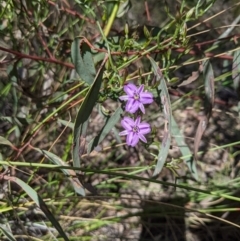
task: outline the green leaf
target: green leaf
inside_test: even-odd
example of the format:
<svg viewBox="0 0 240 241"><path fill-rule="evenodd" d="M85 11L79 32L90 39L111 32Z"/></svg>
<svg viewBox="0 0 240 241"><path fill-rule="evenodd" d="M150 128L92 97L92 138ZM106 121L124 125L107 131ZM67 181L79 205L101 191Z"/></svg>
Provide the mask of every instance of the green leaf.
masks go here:
<svg viewBox="0 0 240 241"><path fill-rule="evenodd" d="M11 177L11 181L12 181L19 185L29 196L37 205L44 213L46 216L57 230L62 237L65 241L69 241L69 240L59 223L55 218L48 208L44 201L42 199L37 193L34 189L33 189L27 184L18 178L16 177Z"/></svg>
<svg viewBox="0 0 240 241"><path fill-rule="evenodd" d="M101 130L98 135L91 140L88 145L88 149L87 152L89 153L94 150L94 148L98 146L99 144L113 128L116 125L120 118L120 116L123 112L122 108L120 106L111 116L106 118L106 120L105 124Z"/></svg>
<svg viewBox="0 0 240 241"><path fill-rule="evenodd" d="M6 227L3 226L5 225L0 225L0 228L3 234L7 237L9 241L16 241L16 240L13 235L11 231L9 229L8 231Z"/></svg>
<svg viewBox="0 0 240 241"><path fill-rule="evenodd" d="M14 147L12 143L5 138L1 136L0 137L0 145L7 145L11 147Z"/></svg>
<svg viewBox="0 0 240 241"><path fill-rule="evenodd" d="M208 118L205 116L201 116L199 122L196 132L194 139L194 159L197 160L197 156L198 150L202 136L206 129L208 122Z"/></svg>
<svg viewBox="0 0 240 241"><path fill-rule="evenodd" d="M68 121L58 118L57 121L57 123L62 125L66 127L68 127L72 129L74 128L74 123Z"/></svg>
<svg viewBox="0 0 240 241"><path fill-rule="evenodd" d="M203 74L205 91L205 95L204 106L205 116L201 117L197 128L194 140L194 159L197 160L197 154L199 147L201 139L207 127L210 116L211 116L212 110L214 103L214 96L215 92L214 87L214 74L212 66L209 60L206 60L203 64Z"/></svg>
<svg viewBox="0 0 240 241"><path fill-rule="evenodd" d="M0 83L0 95L1 97L6 96L8 96L10 91L12 87L12 83L10 83L5 86L4 87L3 83Z"/></svg>
<svg viewBox="0 0 240 241"><path fill-rule="evenodd" d="M121 1L121 2L118 9L117 16L119 18L121 18L124 14L128 12L132 6L131 1L129 0L123 0L125 1Z"/></svg>
<svg viewBox="0 0 240 241"><path fill-rule="evenodd" d="M80 42L80 38L76 38L73 42L71 46L71 57L76 70L82 80L89 85L91 85L94 81L96 74L96 72L94 64L90 47L84 42Z"/></svg>
<svg viewBox="0 0 240 241"><path fill-rule="evenodd" d="M170 147L171 141L171 134L172 120L171 122L172 117L171 104L170 100L166 83L160 69L155 61L149 56L148 57L149 59L153 68L154 73L156 77L156 80L160 82L158 86L158 96L162 105L163 105L163 112L165 120L164 130L162 143L159 151L157 163L153 175L154 176L158 175L161 171L167 158Z"/></svg>
<svg viewBox="0 0 240 241"><path fill-rule="evenodd" d="M98 96L100 89L102 81L103 71L103 67L107 59L108 58L105 58L98 72L94 82L85 97L81 105L76 118L74 126L73 137L73 150L72 154L73 158L73 166L76 167L80 167L80 157L83 153L85 148L86 140L87 129L90 116L97 100L98 100Z"/></svg>
<svg viewBox="0 0 240 241"><path fill-rule="evenodd" d="M214 74L212 66L209 60L206 60L203 64L203 73L205 92L205 107L204 105L205 112L208 118L210 117L214 103L214 93L215 95L214 86Z"/></svg>
<svg viewBox="0 0 240 241"><path fill-rule="evenodd" d="M192 157L192 154L189 148L185 142L184 138L176 122L174 117L172 115L172 133L181 152L183 156L182 158L188 167L193 177L197 180L198 180L198 175L196 165Z"/></svg>
<svg viewBox="0 0 240 241"><path fill-rule="evenodd" d="M235 51L233 57L232 74L234 88L236 91L239 97L240 97L240 50L236 50L238 51Z"/></svg>
<svg viewBox="0 0 240 241"><path fill-rule="evenodd" d="M77 193L82 196L85 196L85 193L83 185L82 185L77 177L76 173L74 170L68 169L61 169L61 170L68 178L72 184L75 191ZM34 149L38 151L41 153L49 160L53 163L58 165L61 166L68 166L63 160L54 154L50 152L45 150L41 150L37 148Z"/></svg>

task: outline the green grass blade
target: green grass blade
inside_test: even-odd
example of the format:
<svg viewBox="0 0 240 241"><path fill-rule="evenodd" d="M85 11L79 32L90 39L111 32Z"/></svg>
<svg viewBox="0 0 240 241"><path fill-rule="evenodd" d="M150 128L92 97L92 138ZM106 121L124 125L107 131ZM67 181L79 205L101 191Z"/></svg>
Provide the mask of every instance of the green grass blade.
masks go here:
<svg viewBox="0 0 240 241"><path fill-rule="evenodd" d="M12 181L19 185L29 196L37 205L44 213L49 220L59 233L65 241L69 241L69 240L62 228L58 221L55 218L48 208L44 201L42 199L37 193L34 189L33 189L27 184L18 178L16 177L12 177L11 180Z"/></svg>
<svg viewBox="0 0 240 241"><path fill-rule="evenodd" d="M85 193L83 185L81 184L79 180L76 176L77 176L75 171L71 169L61 169L61 170L68 178L72 184L75 191L77 193L82 196L85 196ZM34 149L38 151L41 153L49 160L53 163L58 165L61 166L65 166L69 167L63 160L54 154L50 152L45 150L41 150L37 148Z"/></svg>
<svg viewBox="0 0 240 241"><path fill-rule="evenodd" d="M9 241L16 241L16 240L13 235L10 231L11 230L7 230L6 227L5 227L2 225L0 225L0 228L2 232L7 238Z"/></svg>

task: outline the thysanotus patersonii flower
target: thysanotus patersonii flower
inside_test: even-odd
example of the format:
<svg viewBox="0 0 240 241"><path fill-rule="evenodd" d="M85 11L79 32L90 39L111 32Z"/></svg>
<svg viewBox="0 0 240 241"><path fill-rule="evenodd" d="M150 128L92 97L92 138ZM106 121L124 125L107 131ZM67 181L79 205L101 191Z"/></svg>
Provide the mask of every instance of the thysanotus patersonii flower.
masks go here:
<svg viewBox="0 0 240 241"><path fill-rule="evenodd" d="M145 91L144 93L144 85L141 85L138 89L138 87L131 83L128 83L128 84L124 86L124 91L125 91L127 95L120 96L119 99L123 101L127 101L126 107L125 110L130 113L135 113L139 108L144 114L145 112L144 104L151 104L153 101L153 95L151 92Z"/></svg>
<svg viewBox="0 0 240 241"><path fill-rule="evenodd" d="M141 140L146 143L147 143L147 141L144 135L150 133L151 129L149 123L145 122L141 122L141 118L139 115L136 120L133 119L129 117L124 117L121 122L121 124L125 130L119 133L120 136L124 136L125 135L127 136L126 141L127 145L132 146L132 147L136 146L139 141L140 140Z"/></svg>

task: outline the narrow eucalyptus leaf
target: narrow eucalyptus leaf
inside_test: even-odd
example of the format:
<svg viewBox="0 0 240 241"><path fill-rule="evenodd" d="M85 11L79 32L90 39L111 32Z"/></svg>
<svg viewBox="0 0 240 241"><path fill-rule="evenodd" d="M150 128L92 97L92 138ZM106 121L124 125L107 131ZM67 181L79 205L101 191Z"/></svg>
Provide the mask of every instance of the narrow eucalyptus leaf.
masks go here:
<svg viewBox="0 0 240 241"><path fill-rule="evenodd" d="M157 159L157 163L153 174L154 177L158 175L161 172L167 158L171 142L171 136L169 131L168 130L164 130L163 138L160 150L159 151Z"/></svg>
<svg viewBox="0 0 240 241"><path fill-rule="evenodd" d="M201 139L205 131L210 117L212 112L212 110L214 103L215 92L214 87L214 75L212 66L209 60L206 60L203 64L203 73L205 92L205 97L204 106L205 116L202 117L199 122L198 128L197 128L194 140L194 159L197 160L197 154Z"/></svg>
<svg viewBox="0 0 240 241"><path fill-rule="evenodd" d="M92 55L90 47L84 42L83 41L81 42L79 38L76 38L73 42L71 46L71 57L76 70L82 80L89 85L91 85L94 81L96 74L96 72Z"/></svg>
<svg viewBox="0 0 240 241"><path fill-rule="evenodd" d="M107 59L108 58L105 58L97 74L94 82L89 89L89 90L84 99L80 107L75 121L73 133L73 150L72 154L73 158L73 166L76 167L80 167L80 157L83 153L85 148L86 140L87 128L90 116L98 98L98 95L100 90L104 68L103 67Z"/></svg>
<svg viewBox="0 0 240 241"><path fill-rule="evenodd" d="M29 196L44 213L48 219L49 219L52 224L57 230L61 236L65 241L69 241L69 240L58 221L57 221L43 200L37 193L34 189L33 189L27 184L18 178L17 177L13 177L12 176L11 181L14 182L20 186Z"/></svg>
<svg viewBox="0 0 240 241"><path fill-rule="evenodd" d="M239 98L240 96L240 50L236 50L238 51L235 51L233 57L232 74L234 88L238 95Z"/></svg>
<svg viewBox="0 0 240 241"><path fill-rule="evenodd" d="M208 117L209 118L211 114L213 105L214 105L214 93L215 95L214 86L214 75L212 66L209 60L208 60L203 63L203 73L205 92L205 106L204 104L205 113Z"/></svg>
<svg viewBox="0 0 240 241"><path fill-rule="evenodd" d="M187 78L188 79L182 81L181 84L178 85L178 87L185 86L190 84L197 80L199 78L200 72L198 71L193 71L191 76Z"/></svg>
<svg viewBox="0 0 240 241"><path fill-rule="evenodd" d="M205 132L208 122L208 118L205 116L203 116L200 120L197 128L194 140L194 159L197 160L197 154L200 143L202 137L204 132Z"/></svg>
<svg viewBox="0 0 240 241"><path fill-rule="evenodd" d="M171 121L172 117L171 104L169 95L166 83L163 75L160 69L155 61L149 56L149 59L153 68L154 73L157 81L159 81L158 90L158 97L163 107L163 112L165 120L164 131L163 138L160 150L159 149L157 164L155 169L153 175L154 176L158 175L161 171L167 158L170 147L171 141L171 131L172 123Z"/></svg>
<svg viewBox="0 0 240 241"><path fill-rule="evenodd" d="M113 128L117 123L119 121L120 117L123 112L122 108L120 107L109 117L104 118L106 119L105 125L102 128L98 135L91 140L88 145L88 149L87 152L89 153L94 150L95 146L96 148L106 136Z"/></svg>
<svg viewBox="0 0 240 241"><path fill-rule="evenodd" d="M174 117L172 115L172 133L180 150L182 154L182 158L188 167L193 177L197 180L198 180L198 175L196 165L192 157L193 156L189 148L185 142L184 137L180 131L180 130L176 122Z"/></svg>

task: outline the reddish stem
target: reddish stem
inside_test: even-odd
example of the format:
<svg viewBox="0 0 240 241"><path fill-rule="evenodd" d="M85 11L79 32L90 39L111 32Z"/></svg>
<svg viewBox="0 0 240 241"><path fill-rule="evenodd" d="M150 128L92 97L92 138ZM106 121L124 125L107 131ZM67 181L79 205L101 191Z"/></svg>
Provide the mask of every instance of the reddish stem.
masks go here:
<svg viewBox="0 0 240 241"><path fill-rule="evenodd" d="M72 69L74 68L74 65L73 64L60 61L54 58L45 58L34 55L28 55L20 52L5 48L0 46L0 50L10 53L16 56L18 56L16 57L20 59L23 58L30 59L34 60L39 61L49 62L62 65Z"/></svg>
<svg viewBox="0 0 240 241"><path fill-rule="evenodd" d="M147 21L150 22L151 22L151 18L148 5L147 1L145 1L145 9L147 17Z"/></svg>
<svg viewBox="0 0 240 241"><path fill-rule="evenodd" d="M68 13L81 19L85 20L90 23L94 24L97 22L93 20L88 18L83 15L82 15L75 11L71 10L67 8L66 8L63 7L58 10L63 11L64 11ZM56 8L60 7L55 5L58 5L54 2L50 1L48 1L49 4L58 7Z"/></svg>

